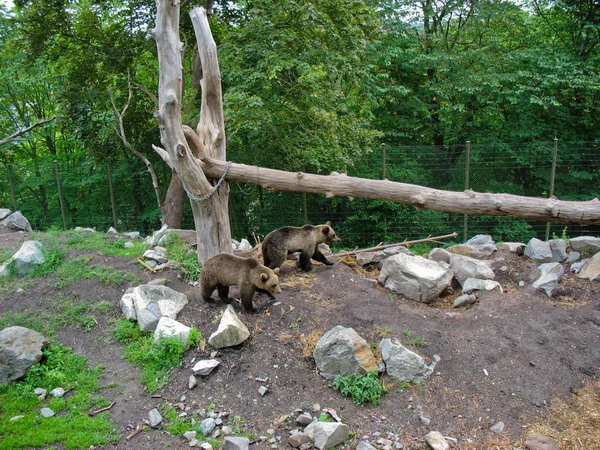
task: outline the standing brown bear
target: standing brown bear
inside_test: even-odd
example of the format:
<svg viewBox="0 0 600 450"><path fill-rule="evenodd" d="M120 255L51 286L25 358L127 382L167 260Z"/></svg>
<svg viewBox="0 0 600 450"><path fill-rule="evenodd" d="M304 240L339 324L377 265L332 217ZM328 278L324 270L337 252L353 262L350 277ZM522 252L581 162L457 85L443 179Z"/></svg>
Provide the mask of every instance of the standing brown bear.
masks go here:
<svg viewBox="0 0 600 450"><path fill-rule="evenodd" d="M301 252L299 262L300 268L306 272L310 271L312 268L311 258L327 265L334 265L320 251L318 247L320 243L336 242L340 240L328 220L327 224L314 226L310 225L306 225L302 227L283 227L273 231L266 236L262 244L262 252L265 266L273 269L281 266L289 253Z"/></svg>
<svg viewBox="0 0 600 450"><path fill-rule="evenodd" d="M257 312L252 303L255 292L267 293L271 298L275 298L273 294L281 292L278 276L279 269L272 270L264 266L255 258L244 258L226 253L219 253L205 262L201 274L201 295L206 302L213 302L211 295L217 288L219 298L230 304L229 291L229 286L235 285L239 286L243 306L249 312Z"/></svg>

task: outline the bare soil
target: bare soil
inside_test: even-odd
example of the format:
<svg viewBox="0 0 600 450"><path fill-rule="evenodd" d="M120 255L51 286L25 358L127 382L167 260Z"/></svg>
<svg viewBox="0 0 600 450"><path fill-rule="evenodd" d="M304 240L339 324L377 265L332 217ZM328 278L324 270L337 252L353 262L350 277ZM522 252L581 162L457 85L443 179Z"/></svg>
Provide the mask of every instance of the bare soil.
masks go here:
<svg viewBox="0 0 600 450"><path fill-rule="evenodd" d="M281 437L280 448L284 448L294 420L279 422L296 409L333 408L354 433L351 442L341 448L354 448L361 437L369 436L372 444L380 437L397 436L406 448L427 448L422 437L433 429L456 439L457 449L520 448L531 424L546 418L553 399L568 401L574 391L598 377L600 357L600 282L578 279L566 269L557 294L552 298L530 287L538 275L535 263L525 257L497 252L492 263L504 292L493 291L480 293L478 302L467 309L452 309L453 296L426 305L392 294L376 284L377 271L369 272L339 262L331 267L317 263L310 274L299 273L291 260L285 263L280 277L283 291L275 300L257 294L254 301L260 312L248 315L238 303L235 308L251 332L251 338L238 347L219 350L216 357L222 363L192 391L187 388L193 362L208 358L214 349L190 349L184 354L182 367L173 370L170 383L152 396L139 384L137 369L121 358L122 346L112 339L113 321L121 315L119 301L129 283L114 287L95 280L80 280L59 291L49 277L35 280L21 293L14 292L0 300L0 312L42 310L61 295L70 295L91 302L109 301L112 307L109 313L96 315L97 324L88 332L76 326L60 329L54 338L88 358L89 364L106 366L104 385L116 382L116 386L102 390L102 395L116 405L109 411L122 438L114 447L121 449L158 448L189 448L183 437L170 435L162 428L149 430L126 439L148 416L148 410L168 404L190 406L189 415L214 403L216 410L240 417L247 429L257 436L268 435L268 430ZM357 406L347 397L333 390L316 371L309 351L324 332L337 325L352 327L374 347L382 337L396 338L426 358L441 357L433 375L422 385L407 388L385 375L382 380L388 389L380 405ZM101 264L136 274L143 282L166 277L168 286L187 295L190 301L177 319L196 328L206 337L216 330L223 303L205 304L196 288L183 281L178 271L170 269L154 274L130 258L108 257L94 251L76 251L69 256L92 255L91 264ZM16 251L28 237L27 233L1 232L0 247ZM490 425L503 420L505 429L500 435L490 432ZM410 346L411 339L423 338L429 345ZM268 442L255 442L251 448L271 448ZM270 389L264 397L257 392L262 383ZM256 382L256 377L269 378L267 383Z"/></svg>

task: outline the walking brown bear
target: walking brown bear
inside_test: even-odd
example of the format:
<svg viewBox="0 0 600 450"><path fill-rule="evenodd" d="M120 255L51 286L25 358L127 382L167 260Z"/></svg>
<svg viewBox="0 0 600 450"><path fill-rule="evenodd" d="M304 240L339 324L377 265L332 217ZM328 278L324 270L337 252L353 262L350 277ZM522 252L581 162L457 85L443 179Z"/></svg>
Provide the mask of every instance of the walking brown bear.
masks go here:
<svg viewBox="0 0 600 450"><path fill-rule="evenodd" d="M256 291L266 294L275 299L273 294L281 292L278 276L279 269L273 270L263 265L255 258L243 258L227 253L220 253L205 261L201 274L200 286L203 299L207 302L213 302L211 295L217 288L219 298L230 304L229 291L229 286L235 285L239 286L243 307L249 312L257 312L253 305L253 297Z"/></svg>
<svg viewBox="0 0 600 450"><path fill-rule="evenodd" d="M340 240L328 220L327 224L314 226L310 225L305 225L302 227L283 227L273 231L266 236L262 244L262 252L265 266L274 269L281 266L289 253L300 252L299 264L301 269L306 272L312 270L311 258L327 265L334 265L320 251L318 247L320 243L336 242Z"/></svg>

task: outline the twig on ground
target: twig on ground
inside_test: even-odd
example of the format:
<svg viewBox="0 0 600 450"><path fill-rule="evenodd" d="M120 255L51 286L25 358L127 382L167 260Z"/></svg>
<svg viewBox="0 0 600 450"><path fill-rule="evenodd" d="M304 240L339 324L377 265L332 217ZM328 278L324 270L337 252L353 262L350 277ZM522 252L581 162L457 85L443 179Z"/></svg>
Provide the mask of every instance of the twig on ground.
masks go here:
<svg viewBox="0 0 600 450"><path fill-rule="evenodd" d="M153 273L157 273L157 271L156 270L152 268L142 260L138 257L137 260L138 262Z"/></svg>
<svg viewBox="0 0 600 450"><path fill-rule="evenodd" d="M458 235L455 231L454 233L446 235L434 237L428 237L424 239L415 240L411 241L406 241L399 243L383 245L377 245L379 246L364 249L349 251L344 251L333 254L332 256L343 256L355 254L363 252L382 250L383 249L399 246L406 246L418 243L429 242L438 242L439 239L444 239L454 237Z"/></svg>
<svg viewBox="0 0 600 450"><path fill-rule="evenodd" d="M88 414L91 416L93 416L99 413L110 409L114 406L116 402L114 400L109 406L93 411Z"/></svg>
<svg viewBox="0 0 600 450"><path fill-rule="evenodd" d="M144 431L149 428L148 426L144 426L140 428L139 428L134 431L129 435L126 438L126 440L128 440L132 438L138 434Z"/></svg>

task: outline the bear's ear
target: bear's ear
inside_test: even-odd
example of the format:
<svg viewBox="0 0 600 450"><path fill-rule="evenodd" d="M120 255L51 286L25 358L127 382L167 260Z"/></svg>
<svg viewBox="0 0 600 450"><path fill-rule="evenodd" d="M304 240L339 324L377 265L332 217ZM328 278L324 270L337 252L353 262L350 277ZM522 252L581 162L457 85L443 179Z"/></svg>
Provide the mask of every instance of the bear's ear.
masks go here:
<svg viewBox="0 0 600 450"><path fill-rule="evenodd" d="M329 226L324 226L323 229L323 234L328 235L330 231L330 230Z"/></svg>
<svg viewBox="0 0 600 450"><path fill-rule="evenodd" d="M268 274L264 273L261 274L261 279L263 282L267 280L268 280L269 276Z"/></svg>
<svg viewBox="0 0 600 450"><path fill-rule="evenodd" d="M273 268L273 273L277 275L279 274L280 268L278 267L274 269Z"/></svg>
<svg viewBox="0 0 600 450"><path fill-rule="evenodd" d="M327 221L326 224L327 226L331 226L331 222L329 221Z"/></svg>

